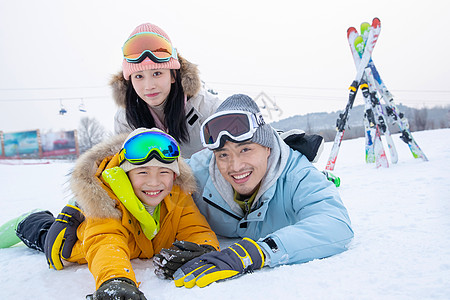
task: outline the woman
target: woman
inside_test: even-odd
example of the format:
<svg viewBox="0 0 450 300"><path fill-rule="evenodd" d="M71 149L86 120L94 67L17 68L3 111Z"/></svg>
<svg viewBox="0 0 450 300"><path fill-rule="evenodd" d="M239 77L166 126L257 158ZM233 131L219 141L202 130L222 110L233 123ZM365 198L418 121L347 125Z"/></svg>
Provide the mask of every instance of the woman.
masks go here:
<svg viewBox="0 0 450 300"><path fill-rule="evenodd" d="M208 117L213 114L221 102L218 98L205 90L200 80L197 67L179 55L165 32L158 26L148 23L137 26L123 46L123 58L122 72L113 76L111 83L114 99L119 108L115 116L115 133L128 133L139 127L156 127L170 134L180 143L182 157L188 158L194 153L202 149L199 135L201 123Z"/></svg>

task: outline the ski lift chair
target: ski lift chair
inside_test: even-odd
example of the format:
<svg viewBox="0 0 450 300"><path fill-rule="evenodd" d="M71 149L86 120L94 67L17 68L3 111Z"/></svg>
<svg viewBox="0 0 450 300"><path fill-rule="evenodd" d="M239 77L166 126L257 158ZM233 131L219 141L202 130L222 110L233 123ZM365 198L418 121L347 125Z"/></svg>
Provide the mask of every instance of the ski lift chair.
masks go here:
<svg viewBox="0 0 450 300"><path fill-rule="evenodd" d="M62 115L66 114L67 112L66 108L65 110L63 103L62 105L62 100L60 100L60 109L59 114Z"/></svg>
<svg viewBox="0 0 450 300"><path fill-rule="evenodd" d="M84 104L83 99L82 99L80 104L79 107L79 111L82 112L87 112L86 108Z"/></svg>

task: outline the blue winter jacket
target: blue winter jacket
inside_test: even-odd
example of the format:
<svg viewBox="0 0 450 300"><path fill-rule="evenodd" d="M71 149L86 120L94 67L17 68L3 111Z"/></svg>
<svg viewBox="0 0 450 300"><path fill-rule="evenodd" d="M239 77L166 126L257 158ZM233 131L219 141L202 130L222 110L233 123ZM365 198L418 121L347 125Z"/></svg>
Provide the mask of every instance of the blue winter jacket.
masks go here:
<svg viewBox="0 0 450 300"><path fill-rule="evenodd" d="M266 264L272 267L282 264L301 263L334 255L346 250L348 244L353 237L350 220L346 209L341 200L336 187L299 152L290 149L274 131L275 146L271 150L268 163L268 169L262 181L258 192L249 214L245 217L241 208L233 199L233 190L230 184L225 180L217 169L213 152L207 149L194 154L188 162L193 170L199 186L198 192L194 194L194 199L201 212L206 218L215 233L222 236L231 238L246 237L256 240L268 256Z"/></svg>

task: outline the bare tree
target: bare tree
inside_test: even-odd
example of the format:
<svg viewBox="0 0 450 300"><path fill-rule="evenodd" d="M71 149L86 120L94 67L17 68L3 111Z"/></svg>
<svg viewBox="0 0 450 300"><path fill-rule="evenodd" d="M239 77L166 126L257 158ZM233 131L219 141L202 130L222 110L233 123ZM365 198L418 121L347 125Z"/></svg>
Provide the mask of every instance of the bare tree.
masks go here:
<svg viewBox="0 0 450 300"><path fill-rule="evenodd" d="M99 143L105 138L109 136L108 132L104 128L95 118L84 117L80 119L80 124L78 130L78 136L80 151L82 153L93 147L95 145Z"/></svg>
<svg viewBox="0 0 450 300"><path fill-rule="evenodd" d="M427 123L428 112L427 108L423 107L425 108L415 110L414 113L414 121L415 129L418 131L422 131L426 129Z"/></svg>
<svg viewBox="0 0 450 300"><path fill-rule="evenodd" d="M306 117L306 132L310 133L312 132L312 128L310 118L310 114L307 114Z"/></svg>

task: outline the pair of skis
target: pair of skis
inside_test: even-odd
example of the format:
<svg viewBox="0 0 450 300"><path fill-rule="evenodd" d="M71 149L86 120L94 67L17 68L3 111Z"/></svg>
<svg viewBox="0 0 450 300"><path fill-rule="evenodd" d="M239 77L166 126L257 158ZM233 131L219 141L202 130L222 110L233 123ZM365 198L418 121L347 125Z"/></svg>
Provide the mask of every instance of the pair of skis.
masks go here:
<svg viewBox="0 0 450 300"><path fill-rule="evenodd" d="M363 78L364 72L366 67L370 61L372 52L378 39L379 34L381 29L381 24L379 18L374 18L372 24L372 30L369 30L367 36L365 50L360 58L358 54L359 60L359 64L357 67L357 73L354 79L349 88L349 97L344 112L340 114L336 122L337 131L328 161L325 170L334 170L335 165L337 157L344 134L347 121L355 99L359 87Z"/></svg>
<svg viewBox="0 0 450 300"><path fill-rule="evenodd" d="M398 155L387 124L386 115L394 120L392 122L398 124L401 132L400 138L408 145L412 153L415 158L421 158L426 161L428 160L423 152L413 138L409 129L408 121L402 113L398 109L391 94L386 87L379 74L371 57L374 48L381 30L381 24L379 18L374 18L371 24L365 22L361 24L361 36L354 27L350 27L347 31L347 36L357 71L356 77L350 86L349 98L344 112L340 114L336 122L337 132L325 170L334 170L337 157L345 130L345 128L359 87L362 91L365 102L365 111L364 122L366 129L366 162L375 162L378 168L381 166L388 167L388 162L381 139L381 132L385 135L390 153L392 163L398 162ZM386 114L377 96L377 90L386 103Z"/></svg>
<svg viewBox="0 0 450 300"><path fill-rule="evenodd" d="M409 124L404 114L399 111L390 92L388 90L381 78L371 57L365 71L365 75L369 84L370 98L375 115L375 120L378 121L378 125L385 136L391 156L392 163L397 163L398 159L398 155L387 124L384 111L376 95L377 90L386 103L386 108L387 116L392 118L394 125L394 123L398 124L401 134L400 138L408 145L414 158L421 158L425 161L428 160L426 156L412 136L412 135L409 129ZM370 30L370 24L366 22L361 24L361 35L356 37L354 40L349 31L357 34L357 31L351 27L348 31L348 39L352 52L354 58L355 58L354 49L358 52L359 56L361 56L364 50L365 42L368 30ZM354 64L358 63L356 59Z"/></svg>
<svg viewBox="0 0 450 300"><path fill-rule="evenodd" d="M392 163L397 163L398 159L398 155L387 124L383 109L377 96L375 84L370 68L366 67L364 71L363 78L360 87L365 103L365 110L364 119L366 142L365 146L366 160L367 163L376 163L376 167L388 167L389 163L385 152L381 138L381 133L385 136L388 146ZM361 24L361 36L354 27L350 27L347 31L347 38L356 68L360 65L360 60L365 50L368 34L372 27L369 23L365 22ZM379 23L379 19L374 19L373 23ZM369 63L373 60L370 58Z"/></svg>

